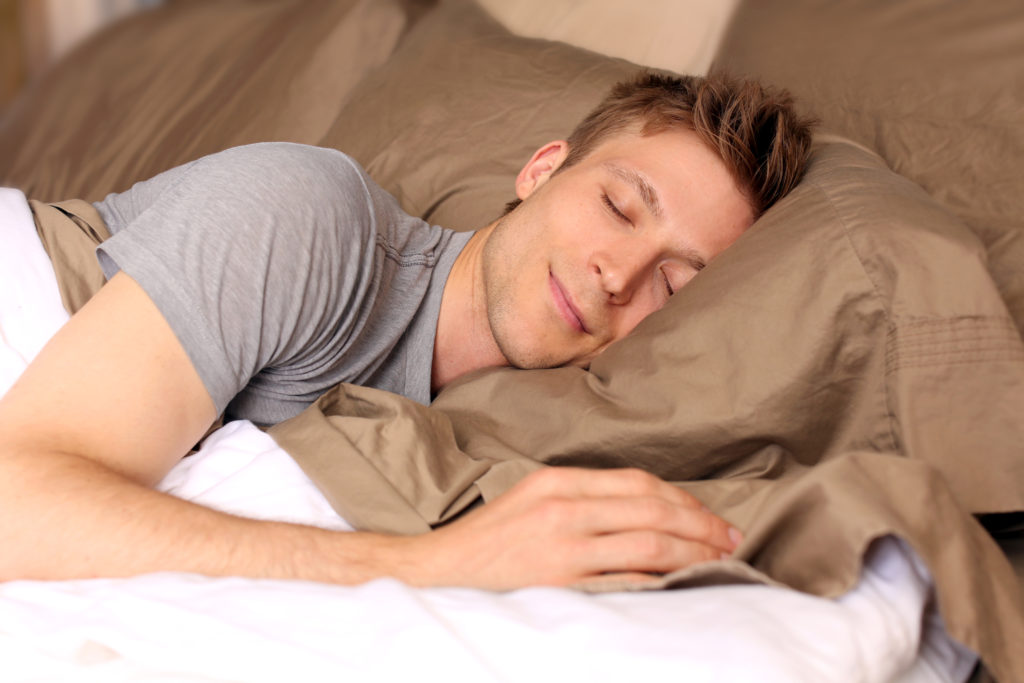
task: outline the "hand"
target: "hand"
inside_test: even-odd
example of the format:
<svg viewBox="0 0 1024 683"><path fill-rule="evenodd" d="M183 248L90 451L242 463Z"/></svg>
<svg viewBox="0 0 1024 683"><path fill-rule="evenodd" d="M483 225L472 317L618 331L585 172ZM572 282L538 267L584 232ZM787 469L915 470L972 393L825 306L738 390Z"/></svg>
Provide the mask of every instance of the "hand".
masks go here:
<svg viewBox="0 0 1024 683"><path fill-rule="evenodd" d="M726 557L740 541L740 533L704 508L695 497L643 471L632 469L596 470L556 467L534 472L496 500L433 532L414 538L415 576L406 580L421 585L463 585L502 591L530 585L572 585L620 579L640 583L651 580L651 574L669 572L696 563Z"/></svg>

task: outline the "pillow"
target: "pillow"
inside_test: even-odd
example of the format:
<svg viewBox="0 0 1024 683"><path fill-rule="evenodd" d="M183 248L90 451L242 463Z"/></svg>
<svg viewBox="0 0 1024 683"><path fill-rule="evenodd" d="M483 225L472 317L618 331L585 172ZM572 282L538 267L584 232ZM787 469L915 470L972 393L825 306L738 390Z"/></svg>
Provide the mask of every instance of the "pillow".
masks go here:
<svg viewBox="0 0 1024 683"><path fill-rule="evenodd" d="M740 0L643 0L626 3L616 0L480 0L480 4L508 29L519 35L558 41L639 63L687 74L706 74L732 13Z"/></svg>
<svg viewBox="0 0 1024 683"><path fill-rule="evenodd" d="M302 414L269 430L346 518L366 528L412 534L447 521L481 497L490 501L540 464L597 467L640 466L682 486L747 534L737 561L702 564L667 575L659 585L772 579L820 595L838 595L854 581L871 540L891 533L905 539L922 557L936 581L938 603L951 634L979 653L997 674L1014 680L1020 667L1005 650L1006 634L1024 634L1014 573L999 549L969 513L1024 511L1020 445L1024 440L1024 345L986 269L984 249L972 232L913 183L890 171L874 153L848 141L819 139L806 179L656 313L593 362L591 369L486 370L456 381L427 408L392 394L346 385L333 389Z"/></svg>
<svg viewBox="0 0 1024 683"><path fill-rule="evenodd" d="M927 461L944 473L966 508L979 512L1004 512L1024 507L1024 478L1005 476L1018 471L1024 427L1017 414L1024 403L1024 347L986 269L983 247L967 228L911 182L889 171L874 154L843 141L819 146L806 180L657 312L594 361L588 373L571 367L529 373L510 369L483 372L447 387L432 404L451 418L460 447L483 458L512 451L548 463L605 467L640 466L668 480L684 481L709 478L782 476L851 449L900 453Z"/></svg>
<svg viewBox="0 0 1024 683"><path fill-rule="evenodd" d="M971 227L987 247L990 270L1020 329L1024 333L1024 193L1020 189L1024 155L1024 6L1017 0L938 4L929 0L836 3L817 0L748 0L740 6L715 62L716 67L785 85L820 117L826 127L865 144L881 154L894 170L912 179Z"/></svg>
<svg viewBox="0 0 1024 683"><path fill-rule="evenodd" d="M586 372L565 368L543 372L493 371L444 391L433 404L451 415L461 443L484 456L511 451L547 462L614 466L635 462L669 480L749 474L765 467L760 451L769 444L781 445L774 468L818 462L834 450L912 451L944 468L971 508L1014 506L1019 490L995 474L1018 457L999 432L981 438L967 427L957 437L910 420L902 432L892 424L894 410L925 411L921 402L954 395L940 391L930 399L898 384L909 376L885 364L916 363L914 339L943 351L961 348L963 335L989 339L1000 362L1019 362L1020 340L992 286L979 242L963 224L869 152L844 141L820 151L815 174L790 201L776 208L719 260L728 265L708 268L631 337L613 346ZM512 193L514 175L536 147L567 132L613 83L636 73L635 65L561 44L512 35L470 1L447 0L415 26L387 64L357 89L323 142L353 154L411 212L451 228L479 228L495 218ZM959 450L986 450L997 466L964 470ZM974 350L966 348L957 367L968 367ZM892 404L896 392L914 397ZM994 439L989 449L976 446L986 438ZM980 383L987 370L972 375Z"/></svg>
<svg viewBox="0 0 1024 683"><path fill-rule="evenodd" d="M151 11L143 11L104 30L63 59L16 103L0 124L0 183L19 187L34 199L59 200L74 197L95 200L176 165L231 146L267 140L317 143L358 80L390 55L407 23L401 0L274 0L270 1L218 0L214 2L175 2Z"/></svg>
<svg viewBox="0 0 1024 683"><path fill-rule="evenodd" d="M536 149L548 141L565 138L580 119L601 100L611 85L635 74L640 66L559 43L514 36L471 1L445 0L412 29L387 64L358 86L321 143L353 155L375 180L396 197L407 212L452 229L480 229L499 216L506 202L514 199L514 178Z"/></svg>

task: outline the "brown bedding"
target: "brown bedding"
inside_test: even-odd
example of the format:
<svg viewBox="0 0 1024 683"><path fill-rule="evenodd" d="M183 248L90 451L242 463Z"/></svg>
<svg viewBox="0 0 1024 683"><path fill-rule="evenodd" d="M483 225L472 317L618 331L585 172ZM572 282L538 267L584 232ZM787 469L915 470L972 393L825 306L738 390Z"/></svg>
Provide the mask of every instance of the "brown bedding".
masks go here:
<svg viewBox="0 0 1024 683"><path fill-rule="evenodd" d="M977 651L999 680L1024 680L1024 666L1010 644L1024 642L1024 600L1007 558L978 521L1006 526L1006 515L1024 510L1024 302L1020 196L1006 188L1020 174L1021 124L1006 113L1024 102L1020 47L995 26L1020 24L1022 13L995 2L968 21L922 20L918 2L898 11L870 1L811 13L808 0L744 3L718 62L793 88L841 136L822 134L806 181L657 314L598 359L590 370L486 371L446 389L429 408L377 391L342 385L298 417L271 430L346 518L366 528L416 534L452 518L471 504L497 496L530 470L547 464L644 467L688 489L748 534L735 560L699 566L664 577L663 587L742 581L779 583L826 596L850 587L871 540L892 532L908 540L936 576L939 605L952 635ZM334 146L353 155L412 212L457 230L480 227L501 211L519 166L540 143L563 136L610 84L636 71L635 65L560 44L513 36L467 2L330 1L179 3L137 17L93 40L46 78L0 122L0 179L39 199L97 198L194 157L245 142L276 139ZM910 85L934 39L973 57L946 64L989 89L991 107L976 106L948 86L918 89ZM922 120L912 105L926 95L946 107L942 117ZM846 28L877 37L871 51L844 35ZM969 50L950 34L958 23L978 42ZM909 33L919 46L899 52Z"/></svg>
<svg viewBox="0 0 1024 683"><path fill-rule="evenodd" d="M922 186L936 200L961 219L980 237L988 252L989 268L1020 330L1024 330L1024 194L1020 191L1021 161L1024 156L1024 16L1019 0L935 4L932 0L903 0L897 4L879 0L831 3L814 0L765 0L743 4L721 47L716 66L738 73L758 75L772 82L783 83L812 108L828 129L855 139L878 151L893 169Z"/></svg>
<svg viewBox="0 0 1024 683"><path fill-rule="evenodd" d="M162 171L231 146L269 140L317 144L356 84L391 54L409 20L416 15L399 0L279 0L255 3L250 0L172 1L155 10L141 12L90 39L29 90L0 122L0 183L19 187L37 200L58 201L74 197L94 201Z"/></svg>
<svg viewBox="0 0 1024 683"><path fill-rule="evenodd" d="M342 385L303 414L270 430L346 517L367 528L413 534L445 521L480 497L491 500L539 463L601 467L640 466L684 487L748 534L735 562L699 566L665 577L664 586L725 581L772 580L816 594L835 595L852 586L871 540L891 532L908 540L935 574L941 608L951 634L1012 672L1006 644L1024 636L1019 586L1003 553L970 513L999 513L1024 509L1020 447L1024 440L1024 346L984 265L984 248L968 230L916 186L887 170L875 154L839 140L819 146L805 182L659 312L594 362L590 372L569 368L525 373L513 370L489 371L445 389L429 409L381 392Z"/></svg>

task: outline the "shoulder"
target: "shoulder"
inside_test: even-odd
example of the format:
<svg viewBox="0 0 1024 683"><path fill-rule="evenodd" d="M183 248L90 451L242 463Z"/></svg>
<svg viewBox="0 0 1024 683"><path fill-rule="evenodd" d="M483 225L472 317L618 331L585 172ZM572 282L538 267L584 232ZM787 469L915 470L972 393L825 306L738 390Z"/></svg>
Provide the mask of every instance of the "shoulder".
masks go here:
<svg viewBox="0 0 1024 683"><path fill-rule="evenodd" d="M286 233L296 237L316 234L318 239L347 240L372 230L376 200L372 182L356 161L338 150L295 143L269 142L235 147L204 157L191 167L183 192L193 198L199 193L207 195L213 204L222 208L252 226L263 226L271 233Z"/></svg>
<svg viewBox="0 0 1024 683"><path fill-rule="evenodd" d="M244 225L248 235L265 234L267 240L274 240L287 235L309 248L311 244L365 257L374 244L388 252L429 249L438 236L421 220L405 213L393 196L376 184L356 160L336 149L288 142L264 142L230 148L202 158L193 163L171 183L163 183L166 197L175 203L188 206L191 214L198 212L205 216L204 224Z"/></svg>
<svg viewBox="0 0 1024 683"><path fill-rule="evenodd" d="M296 143L280 142L264 142L230 148L203 158L192 167L192 172L209 178L222 179L242 190L265 189L271 186L282 192L292 192L304 195L356 191L364 191L368 178L357 162L346 154L334 149Z"/></svg>
<svg viewBox="0 0 1024 683"><path fill-rule="evenodd" d="M218 154L210 163L242 185L237 190L249 194L259 192L259 203L285 206L290 214L300 214L307 219L302 224L310 229L329 229L335 238L345 241L357 237L367 242L377 242L385 251L429 249L442 230L404 212L395 197L377 184L355 159L336 149L284 142L271 142L235 147Z"/></svg>
<svg viewBox="0 0 1024 683"><path fill-rule="evenodd" d="M228 148L209 155L203 158L206 163L214 165L232 166L240 164L248 166L265 168L278 167L294 170L301 170L311 166L325 169L333 168L354 170L358 165L351 157L336 149L292 142L260 142Z"/></svg>

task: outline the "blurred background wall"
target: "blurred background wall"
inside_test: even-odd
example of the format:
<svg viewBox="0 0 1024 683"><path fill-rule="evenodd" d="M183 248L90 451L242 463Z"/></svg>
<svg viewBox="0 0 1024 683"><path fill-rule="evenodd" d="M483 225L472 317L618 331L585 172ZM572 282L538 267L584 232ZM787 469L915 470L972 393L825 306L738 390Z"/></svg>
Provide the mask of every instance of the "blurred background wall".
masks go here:
<svg viewBox="0 0 1024 683"><path fill-rule="evenodd" d="M0 114L17 94L31 79L84 38L102 26L133 11L160 4L163 0L0 0Z"/></svg>

